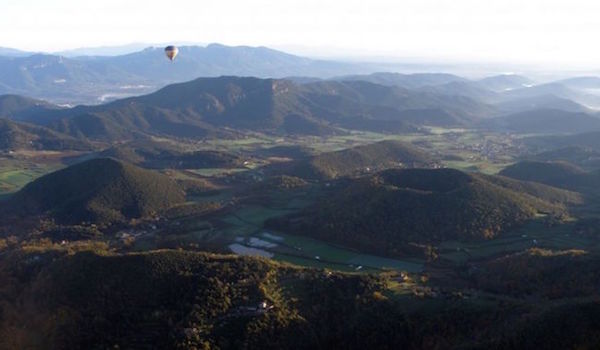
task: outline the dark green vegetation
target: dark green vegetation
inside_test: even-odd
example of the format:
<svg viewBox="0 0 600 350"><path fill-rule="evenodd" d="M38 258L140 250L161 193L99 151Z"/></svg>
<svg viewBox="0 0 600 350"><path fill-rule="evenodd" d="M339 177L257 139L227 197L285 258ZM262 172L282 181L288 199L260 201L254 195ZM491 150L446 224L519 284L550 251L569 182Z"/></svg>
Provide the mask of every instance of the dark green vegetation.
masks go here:
<svg viewBox="0 0 600 350"><path fill-rule="evenodd" d="M538 182L561 188L564 188L585 193L596 193L600 182L600 171L595 171L587 172L578 167L566 162L543 162L525 161L517 163L506 168L500 174L505 176L521 180Z"/></svg>
<svg viewBox="0 0 600 350"><path fill-rule="evenodd" d="M555 184L565 178L572 178L585 173L584 170L574 165L567 162L558 161L554 162L546 162L524 161L510 166L504 169L499 173L502 175L524 181L532 181L550 184L555 183Z"/></svg>
<svg viewBox="0 0 600 350"><path fill-rule="evenodd" d="M555 299L568 297L589 296L595 295L600 287L600 261L597 256L591 255L583 250L575 250L555 251L535 248L526 251L513 254L475 265L470 276L481 289L500 294L511 295L533 295L538 294L548 298ZM564 288L565 284L569 284L570 288Z"/></svg>
<svg viewBox="0 0 600 350"><path fill-rule="evenodd" d="M86 161L44 176L30 183L10 198L3 206L4 216L48 216L64 223L73 223L90 222L103 224L159 214L171 207L184 201L184 192L174 181L163 175L114 160L106 158Z"/></svg>
<svg viewBox="0 0 600 350"><path fill-rule="evenodd" d="M22 190L42 203L49 193L55 204L29 213L52 219L21 235L10 221L0 242L0 340L0 348L122 348L158 347L163 348L427 348L518 349L523 344L545 344L547 348L593 347L596 343L595 300L590 292L596 288L596 221L572 217L571 206L581 204L581 195L530 182L447 169L397 169L452 164L503 167L512 148L501 148L496 159L470 158L488 148L478 148L483 139L495 148L502 144L499 137L442 128L381 142L387 135L369 133L288 139L259 135L239 139L196 142L174 139L138 139L67 160L91 159L62 170L72 175L60 181L36 180ZM63 191L82 192L83 179L105 179L116 186L84 186L99 193L88 201ZM513 266L531 266L523 271L503 270L504 262L531 255L531 263L517 263ZM272 260L216 255L197 251L257 253ZM570 283L571 266L587 273L576 278L577 287L568 292L558 286ZM285 164L307 164L284 176L270 173ZM85 207L92 209L90 216L71 221L59 213L77 213ZM136 202L120 203L121 194L135 192ZM136 203L146 214L130 215L130 203ZM115 208L108 216L89 203ZM94 177L72 171L91 167ZM127 162L94 158L110 154ZM43 153L29 152L18 157L40 157ZM543 254L527 252L538 244ZM229 173L220 171L236 169L241 163L243 171ZM264 300L268 310L255 308ZM302 224L307 228L297 231L292 227ZM7 204L23 197L17 193ZM277 230L264 229L278 222ZM156 170L143 170L130 163ZM303 267L281 264L286 261Z"/></svg>
<svg viewBox="0 0 600 350"><path fill-rule="evenodd" d="M281 265L261 259L213 255L202 253L167 251L137 254L118 255L100 250L68 254L60 250L39 251L22 248L0 258L0 268L2 317L0 321L0 347L8 349L21 348L206 348L225 349L248 348L262 349L391 348L430 348L519 349L524 344L545 344L546 349L590 348L597 344L597 301L586 300L544 305L527 303L508 297L501 301L484 295L474 295L464 300L460 293L452 289L436 290L421 286L426 293L445 295L434 299L397 294L392 276L353 275ZM586 289L570 291L572 295L585 296Z"/></svg>
<svg viewBox="0 0 600 350"><path fill-rule="evenodd" d="M328 275L320 271L293 268L255 259L182 252L161 252L120 256L106 255L102 256L87 252L70 256L51 251L47 253L14 254L3 259L2 280L25 293L21 295L23 304L36 305L30 314L22 314L23 309L3 298L2 339L0 345L7 348L41 347L46 348L134 348L147 347L170 348L290 348L301 342L305 348L331 345L366 346L369 341L353 334L354 327L371 316L370 308L384 309L386 302L376 298L375 293L383 288L382 280L371 276ZM7 289L2 289L12 297L20 297ZM344 323L332 322L342 316L346 319ZM32 326L26 328L19 326L24 320ZM268 304L263 310L258 306L264 301ZM390 343L398 343L404 333ZM399 320L390 320L390 327ZM390 341L380 338L384 344Z"/></svg>
<svg viewBox="0 0 600 350"><path fill-rule="evenodd" d="M0 116L45 126L59 133L86 140L108 142L145 138L152 136L197 139L218 137L239 138L250 132L284 135L341 135L351 130L391 133L407 133L422 132L425 126L480 128L521 133L573 133L600 129L600 123L591 110L579 106L580 98L587 103L590 97L558 84L528 88L526 96L515 95L513 91L495 91L486 87L484 81L469 81L452 75L394 75L380 74L301 82L283 79L265 79L224 76L216 78L201 78L188 82L170 85L148 95L127 98L96 106L79 106L72 108L61 108L47 103L10 95L0 99ZM517 84L509 82L506 77L499 77L499 84Z"/></svg>
<svg viewBox="0 0 600 350"><path fill-rule="evenodd" d="M327 152L280 166L275 170L310 179L328 179L363 174L389 168L402 168L433 167L436 163L433 157L411 145L396 141L383 141L355 147L333 152Z"/></svg>
<svg viewBox="0 0 600 350"><path fill-rule="evenodd" d="M283 134L323 135L341 133L340 128L393 132L413 130L423 124L447 126L463 125L486 114L491 107L466 97L450 96L433 92L408 90L400 87L378 85L362 81L328 81L299 85L286 80L228 77L202 78L189 82L171 85L149 95L125 99L98 106L80 106L70 109L48 109L45 113L33 115L19 119L37 123L74 137L108 141L135 138L144 135L162 135L192 138L215 136L236 136L239 130L250 130Z"/></svg>
<svg viewBox="0 0 600 350"><path fill-rule="evenodd" d="M34 150L75 150L88 151L93 148L88 142L68 136L41 126L17 122L0 118L0 151L7 151L27 149Z"/></svg>
<svg viewBox="0 0 600 350"><path fill-rule="evenodd" d="M114 146L99 153L99 157L109 157L117 159L141 166L145 168L160 169L170 168L175 169L219 168L234 168L243 166L244 160L239 156L229 153L214 151L185 151L166 142L157 142L146 139L142 139Z"/></svg>
<svg viewBox="0 0 600 350"><path fill-rule="evenodd" d="M372 176L352 181L339 187L329 198L297 214L281 219L273 219L268 223L271 227L303 235L309 235L374 253L396 256L426 250L426 245L448 240L492 239L542 212L555 217L567 217L566 205L580 202L578 195L541 185L526 184L495 177L464 173L449 169L428 170L424 169L406 169L401 170L387 170Z"/></svg>
<svg viewBox="0 0 600 350"><path fill-rule="evenodd" d="M231 77L205 78L168 86L149 95L119 100L102 105L65 108L16 96L0 97L4 151L0 157L0 348L314 348L504 349L535 348L598 348L598 288L600 207L597 133L571 134L595 128L594 98L583 89L594 89L595 80L588 79L537 85L527 78L508 74L473 81L449 74L408 74L379 73L322 80L310 77L267 79ZM105 79L86 69L102 63L106 77L127 71L121 83L142 74L163 72L154 49L126 58L94 58L76 68L68 58L62 64L65 81L53 76L61 64L40 56L26 59L46 65L44 83L32 70L27 88L35 93L44 84L59 84L67 97L82 80ZM292 63L299 69L317 64L267 50L212 46L201 54L220 53L212 58L237 57L212 67L213 74L239 60L237 52L279 67ZM197 52L185 47L185 59L169 64L170 74L181 80ZM87 98L107 84L80 90ZM142 57L145 65L130 63Z"/></svg>
<svg viewBox="0 0 600 350"><path fill-rule="evenodd" d="M22 120L33 119L37 116L40 116L50 110L61 109L57 106L47 102L17 95L2 95L0 98L0 117L16 120Z"/></svg>

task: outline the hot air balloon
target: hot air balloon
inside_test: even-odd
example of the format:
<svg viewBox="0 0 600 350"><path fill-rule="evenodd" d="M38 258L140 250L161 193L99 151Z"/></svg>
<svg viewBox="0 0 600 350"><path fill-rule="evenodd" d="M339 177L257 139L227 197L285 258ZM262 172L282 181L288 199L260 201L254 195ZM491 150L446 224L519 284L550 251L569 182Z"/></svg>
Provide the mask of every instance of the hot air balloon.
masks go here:
<svg viewBox="0 0 600 350"><path fill-rule="evenodd" d="M166 57L172 61L174 60L178 53L178 48L174 46L168 46L164 49Z"/></svg>

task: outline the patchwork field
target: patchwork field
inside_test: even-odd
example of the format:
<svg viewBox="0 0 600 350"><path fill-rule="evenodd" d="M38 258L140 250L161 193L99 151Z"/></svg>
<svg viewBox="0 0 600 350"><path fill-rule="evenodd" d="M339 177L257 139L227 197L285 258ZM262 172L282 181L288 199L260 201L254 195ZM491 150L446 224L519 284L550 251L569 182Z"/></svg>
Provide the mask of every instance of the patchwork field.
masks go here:
<svg viewBox="0 0 600 350"><path fill-rule="evenodd" d="M132 250L146 250L161 247L196 247L240 254L261 255L275 259L305 266L313 266L348 271L378 271L389 269L413 272L423 271L426 262L419 260L399 260L364 254L346 247L336 246L323 241L279 232L268 232L263 229L265 220L295 212L314 202L325 188L316 183L300 191L282 191L265 189L266 193L251 193L249 202L244 199L249 194L236 192L235 187L248 188L255 181L262 181L262 175L254 163L246 165L236 168L166 169L160 170L175 180L191 181L201 179L218 182L222 188L207 195L192 195L187 200L199 203L220 203L227 206L226 210L208 218L199 218L192 222L186 222L177 230L164 237L157 233L143 235L136 239ZM192 144L178 142L178 146L191 150L216 150L244 154L279 146L302 146L316 153L334 151L384 140L395 140L412 144L439 158L444 166L462 170L495 174L512 162L519 153L509 136L485 133L466 129L425 128L419 133L396 135L368 132L349 131L345 134L327 137L275 137L258 134L250 134L239 139L223 140L216 139ZM568 236L571 229L565 225L548 229L540 223L533 223L519 230L492 241L469 243L451 241L445 242L437 248L441 258L455 264L459 264L470 259L478 259L537 246L552 248L577 247L590 243L585 240ZM0 196L14 192L30 181L48 172L62 167L59 155L43 154L45 162L7 160L0 164ZM24 154L31 159L38 159L40 154ZM269 161L257 158L259 163Z"/></svg>
<svg viewBox="0 0 600 350"><path fill-rule="evenodd" d="M226 228L213 231L210 238L219 240L225 243L230 247L235 244L233 251L247 255L269 256L276 260L307 266L311 266L346 271L380 271L386 269L402 270L410 272L417 272L422 271L424 262L419 260L409 261L390 259L361 253L354 250L310 238L278 232L273 232L262 229L262 225L267 219L290 213L298 209L277 209L260 206L253 206L242 208L222 218L221 221L227 224ZM301 204L299 200L293 204ZM246 247L248 251L244 251L242 247Z"/></svg>

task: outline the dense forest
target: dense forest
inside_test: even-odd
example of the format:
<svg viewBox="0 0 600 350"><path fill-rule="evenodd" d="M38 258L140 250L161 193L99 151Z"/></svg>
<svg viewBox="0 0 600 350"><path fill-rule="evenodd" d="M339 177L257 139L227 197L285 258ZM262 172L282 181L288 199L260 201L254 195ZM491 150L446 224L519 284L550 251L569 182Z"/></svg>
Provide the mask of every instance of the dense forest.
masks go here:
<svg viewBox="0 0 600 350"><path fill-rule="evenodd" d="M354 176L390 168L414 168L433 167L436 163L435 158L412 145L403 142L387 140L331 152L325 152L318 155L302 158L293 162L275 167L275 172L279 172L308 179L331 179L349 176Z"/></svg>
<svg viewBox="0 0 600 350"><path fill-rule="evenodd" d="M382 276L358 275L294 267L259 259L188 252L160 251L139 254L115 255L99 250L69 254L54 250L41 252L24 248L1 257L0 264L1 294L0 348L175 348L188 349L281 348L326 349L331 348L364 349L421 348L516 349L525 344L542 344L548 349L589 348L598 342L597 302L570 302L547 308L511 300L500 304L484 299L432 299L394 295L385 289L390 280ZM568 325L570 332L559 332L562 325Z"/></svg>
<svg viewBox="0 0 600 350"><path fill-rule="evenodd" d="M268 227L326 239L336 243L346 244L380 254L400 256L408 252L418 251L422 245L453 239L470 240L491 239L541 213L563 218L568 215L565 204L576 203L579 195L545 186L525 184L499 178L464 173L450 169L390 169L372 176L351 181L337 190L332 196L299 213L267 222Z"/></svg>
<svg viewBox="0 0 600 350"><path fill-rule="evenodd" d="M176 182L164 175L109 158L101 158L85 161L64 169L46 175L30 183L1 205L5 216L48 216L60 222L74 224L85 222L104 224L123 221L132 218L145 217L158 214L184 201L184 192Z"/></svg>

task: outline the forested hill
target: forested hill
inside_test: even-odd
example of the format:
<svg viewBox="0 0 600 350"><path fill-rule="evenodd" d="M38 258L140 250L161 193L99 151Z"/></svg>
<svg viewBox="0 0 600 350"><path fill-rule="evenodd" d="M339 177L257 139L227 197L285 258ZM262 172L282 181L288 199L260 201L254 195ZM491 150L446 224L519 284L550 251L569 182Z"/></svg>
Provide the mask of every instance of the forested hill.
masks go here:
<svg viewBox="0 0 600 350"><path fill-rule="evenodd" d="M132 218L146 217L162 212L175 205L184 201L184 192L175 182L162 174L107 158L99 158L79 163L41 177L28 184L3 204L4 213L27 216L38 215L47 215L61 222L76 224L83 222L104 223L117 222Z"/></svg>
<svg viewBox="0 0 600 350"><path fill-rule="evenodd" d="M435 158L423 151L407 143L392 140L377 142L336 151L322 153L318 155L306 157L280 167L277 171L283 172L289 175L310 179L328 179L376 172L383 169L396 168L432 167L437 164Z"/></svg>
<svg viewBox="0 0 600 350"><path fill-rule="evenodd" d="M454 239L469 240L492 239L542 212L557 217L567 215L566 205L580 202L577 194L542 185L530 184L507 181L502 178L463 173L453 169L391 169L368 177L354 180L338 189L336 193L299 213L280 219L273 219L266 224L270 227L298 234L306 235L380 254L399 256L414 251L414 243L424 244Z"/></svg>
<svg viewBox="0 0 600 350"><path fill-rule="evenodd" d="M0 118L0 151L26 150L55 150L59 151L70 150L75 150L88 151L94 148L89 142L63 134L41 126L25 123L18 122L7 119Z"/></svg>
<svg viewBox="0 0 600 350"><path fill-rule="evenodd" d="M236 131L249 130L279 134L322 135L345 133L344 129L368 130L382 132L413 131L423 125L464 126L489 114L492 107L467 97L459 97L424 91L414 91L399 87L378 85L362 81L333 81L297 84L287 80L224 76L216 78L200 78L189 82L170 85L151 94L123 99L99 106L80 106L68 109L45 108L42 114L35 105L35 113L26 108L13 118L49 127L54 130L71 136L103 141L114 141L152 135L193 138L216 136L236 137Z"/></svg>
<svg viewBox="0 0 600 350"><path fill-rule="evenodd" d="M521 180L538 182L561 188L577 191L587 194L594 193L598 193L598 189L600 185L600 170L589 171L585 171L574 165L564 161L543 162L539 161L523 161L512 165L502 170L499 174L509 177Z"/></svg>
<svg viewBox="0 0 600 350"><path fill-rule="evenodd" d="M536 310L530 304L508 307L480 300L439 298L434 300L390 294L386 277L363 274L349 274L313 269L293 267L262 259L179 251L158 251L146 253L116 254L105 251L68 253L57 250L42 251L22 249L0 256L0 302L3 312L0 322L0 347L8 349L155 348L194 349L306 349L335 348L354 349L417 348L430 347L437 348L520 349L524 343L533 347L543 344L546 349L593 348L599 343L597 316L600 308L597 302L575 298ZM561 274L547 273L543 278L562 278ZM584 261L597 265L597 258ZM410 313L406 312L406 303L410 303ZM577 278L586 282L587 275ZM528 270L520 268L521 275Z"/></svg>

